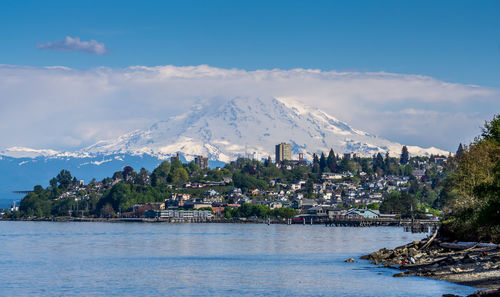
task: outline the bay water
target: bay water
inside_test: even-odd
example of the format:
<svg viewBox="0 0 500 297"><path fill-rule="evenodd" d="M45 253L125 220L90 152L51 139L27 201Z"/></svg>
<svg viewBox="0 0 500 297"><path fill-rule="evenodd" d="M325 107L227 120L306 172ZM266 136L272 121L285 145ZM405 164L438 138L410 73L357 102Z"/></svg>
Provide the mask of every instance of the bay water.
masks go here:
<svg viewBox="0 0 500 297"><path fill-rule="evenodd" d="M477 289L420 277L392 278L393 274L400 271L373 265L358 257L384 247L391 248L422 238L426 235L406 233L399 227L356 228L352 227L326 227L322 225L210 224L54 222L0 221L0 296L441 296L445 294L468 295ZM356 259L354 263L343 262L350 257Z"/></svg>

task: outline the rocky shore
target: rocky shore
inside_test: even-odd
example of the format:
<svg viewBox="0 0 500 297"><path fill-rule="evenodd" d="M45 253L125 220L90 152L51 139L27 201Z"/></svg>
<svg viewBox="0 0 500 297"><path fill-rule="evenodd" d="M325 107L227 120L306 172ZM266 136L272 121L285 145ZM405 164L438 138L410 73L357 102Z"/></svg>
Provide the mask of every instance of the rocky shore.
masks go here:
<svg viewBox="0 0 500 297"><path fill-rule="evenodd" d="M500 296L500 245L491 243L463 242L451 242L444 238L437 238L435 233L432 237L421 241L417 241L392 249L385 248L360 258L370 260L373 264L400 269L402 272L394 275L394 277L421 276L444 280L463 285L471 286L482 289L471 296Z"/></svg>

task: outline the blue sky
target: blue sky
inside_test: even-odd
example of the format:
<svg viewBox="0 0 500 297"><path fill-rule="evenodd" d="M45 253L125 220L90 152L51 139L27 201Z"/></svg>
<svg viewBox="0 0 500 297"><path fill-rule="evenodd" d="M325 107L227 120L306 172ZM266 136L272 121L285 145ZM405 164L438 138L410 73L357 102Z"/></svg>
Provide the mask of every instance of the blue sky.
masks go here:
<svg viewBox="0 0 500 297"><path fill-rule="evenodd" d="M36 1L2 0L0 9L0 149L15 146L72 150L137 129L144 128L153 123L184 112L200 98L207 100L229 99L236 96L271 96L293 99L319 108L356 128L408 145L433 146L454 151L459 142L467 143L477 135L484 122L500 111L500 1L171 1Z"/></svg>
<svg viewBox="0 0 500 297"><path fill-rule="evenodd" d="M500 87L500 1L492 1L102 1L31 1L5 0L0 3L0 64L40 66L60 65L81 69L100 66L125 67L132 65L195 65L204 64L225 68L239 68L247 70L280 68L289 69L300 67L327 70L380 71L427 75L444 81ZM78 52L58 52L38 49L35 44L63 40L66 36L79 37L82 41L93 39L104 44L110 52L104 55L91 55Z"/></svg>

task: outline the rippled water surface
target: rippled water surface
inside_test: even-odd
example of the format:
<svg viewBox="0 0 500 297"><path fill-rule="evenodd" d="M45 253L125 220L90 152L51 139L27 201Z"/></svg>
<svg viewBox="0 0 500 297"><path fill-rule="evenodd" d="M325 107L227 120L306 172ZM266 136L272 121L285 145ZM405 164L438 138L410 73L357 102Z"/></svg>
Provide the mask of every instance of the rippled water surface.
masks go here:
<svg viewBox="0 0 500 297"><path fill-rule="evenodd" d="M211 224L123 223L62 223L40 222L0 222L0 296L224 296L440 296L447 293L462 295L470 294L474 289L445 282L416 277L396 278L391 276L398 271L378 267L357 259L361 255L386 247L392 247L423 238L422 234L405 233L401 228L390 227L368 228L342 228L302 225ZM344 263L345 259L351 257L357 258L355 263Z"/></svg>

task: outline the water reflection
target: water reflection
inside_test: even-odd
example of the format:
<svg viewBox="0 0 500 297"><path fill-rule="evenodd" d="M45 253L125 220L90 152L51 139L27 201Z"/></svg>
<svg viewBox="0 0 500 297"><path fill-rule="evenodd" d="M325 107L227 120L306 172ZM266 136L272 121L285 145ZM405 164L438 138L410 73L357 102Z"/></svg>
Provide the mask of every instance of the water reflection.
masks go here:
<svg viewBox="0 0 500 297"><path fill-rule="evenodd" d="M278 295L295 296L440 296L446 293L466 295L475 289L417 277L393 278L395 271L374 266L365 261L358 260L354 263L344 263L345 258L358 256L385 247L392 247L423 238L424 234L405 233L401 228L389 227L367 228L343 228L303 225L181 224L101 223L0 222L0 266L2 295L13 296L33 295L102 296L168 295L175 296L211 295L262 296Z"/></svg>

